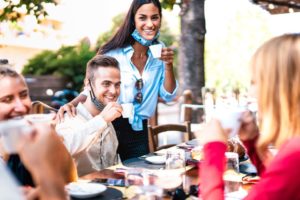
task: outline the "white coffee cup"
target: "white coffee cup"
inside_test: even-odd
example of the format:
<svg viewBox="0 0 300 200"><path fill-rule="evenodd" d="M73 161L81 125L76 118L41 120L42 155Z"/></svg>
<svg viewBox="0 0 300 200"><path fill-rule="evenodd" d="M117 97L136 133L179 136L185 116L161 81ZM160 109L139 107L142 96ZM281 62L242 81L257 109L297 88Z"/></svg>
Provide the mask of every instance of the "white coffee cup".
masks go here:
<svg viewBox="0 0 300 200"><path fill-rule="evenodd" d="M122 113L123 118L130 118L133 114L133 104L131 103L123 103L125 104L121 104L123 110Z"/></svg>
<svg viewBox="0 0 300 200"><path fill-rule="evenodd" d="M25 115L24 118L30 122L33 123L52 123L50 122L54 119L55 115L54 113L50 113L48 114L35 114Z"/></svg>
<svg viewBox="0 0 300 200"><path fill-rule="evenodd" d="M162 44L157 44L149 46L151 52L154 58L159 58L161 57L162 49Z"/></svg>
<svg viewBox="0 0 300 200"><path fill-rule="evenodd" d="M224 129L231 129L230 136L228 137L232 137L236 136L239 130L241 124L241 120L242 114L245 110L244 108L236 107L227 107L225 108L218 108L215 110L214 117L219 120L221 124Z"/></svg>
<svg viewBox="0 0 300 200"><path fill-rule="evenodd" d="M19 119L13 119L5 121L0 122L0 138L3 145L3 147L6 153L10 154L17 153L18 147L21 141L22 141L22 137L24 134L28 134L32 133L32 129L28 122L23 118Z"/></svg>

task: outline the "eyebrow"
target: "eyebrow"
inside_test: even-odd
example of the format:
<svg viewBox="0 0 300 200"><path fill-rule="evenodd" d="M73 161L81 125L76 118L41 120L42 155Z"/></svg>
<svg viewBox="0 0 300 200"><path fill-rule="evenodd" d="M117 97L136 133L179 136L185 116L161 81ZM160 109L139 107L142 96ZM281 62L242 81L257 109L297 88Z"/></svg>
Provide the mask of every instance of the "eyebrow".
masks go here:
<svg viewBox="0 0 300 200"><path fill-rule="evenodd" d="M156 14L151 15L151 17L156 16L160 16L158 13ZM140 13L140 14L137 15L144 16L148 16L145 14Z"/></svg>
<svg viewBox="0 0 300 200"><path fill-rule="evenodd" d="M117 84L122 82L120 81L119 81L115 83L111 82L113 81L108 80L104 80L100 83L110 83Z"/></svg>

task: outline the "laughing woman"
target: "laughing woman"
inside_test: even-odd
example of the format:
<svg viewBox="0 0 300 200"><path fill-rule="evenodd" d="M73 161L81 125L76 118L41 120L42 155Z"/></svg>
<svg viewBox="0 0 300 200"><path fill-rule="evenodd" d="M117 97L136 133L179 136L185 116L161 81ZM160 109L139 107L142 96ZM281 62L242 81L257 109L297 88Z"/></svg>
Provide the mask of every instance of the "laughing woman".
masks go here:
<svg viewBox="0 0 300 200"><path fill-rule="evenodd" d="M1 90L0 99L0 121L8 120L16 117L20 117L29 114L31 107L31 100L29 96L29 91L26 83L24 77L12 69L8 67L0 66L0 86ZM0 153L0 163L2 159L5 161L21 185L26 186L32 186L36 185L31 175L27 170L20 158L19 155L14 154L8 156L4 150L0 148L2 150ZM63 172L62 174L66 182L73 181L76 177L76 169L71 157L67 151L63 146L59 148L53 148L52 151L53 154L57 154L55 162L62 162L58 166L63 165ZM55 132L52 129L48 131ZM30 149L32 147L26 147ZM51 129L50 125L48 128ZM41 163L38 164L42 165Z"/></svg>

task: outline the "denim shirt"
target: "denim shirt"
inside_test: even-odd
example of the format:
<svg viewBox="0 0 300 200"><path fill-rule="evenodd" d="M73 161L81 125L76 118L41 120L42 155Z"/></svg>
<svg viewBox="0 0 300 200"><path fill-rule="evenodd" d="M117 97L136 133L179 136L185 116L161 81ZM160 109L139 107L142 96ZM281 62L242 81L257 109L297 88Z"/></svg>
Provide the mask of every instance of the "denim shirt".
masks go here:
<svg viewBox="0 0 300 200"><path fill-rule="evenodd" d="M165 72L165 65L163 61L159 59L153 57L150 50L147 51L148 57L142 76L137 69L131 61L134 50L130 44L129 46L112 50L106 53L106 55L111 56L117 59L119 63L121 72L121 90L120 95L118 101L120 104L125 103L133 103L134 107L134 111L133 116L129 118L129 122L132 126L133 130L138 131L143 130L142 121L144 119L148 119L154 114L159 96L165 101L168 102L172 100L176 95L178 87L178 83L176 80L176 87L172 93L170 93L164 88ZM138 91L135 87L136 81L142 78L143 82L143 87L141 91L143 96L143 100L142 103L134 102L134 98Z"/></svg>

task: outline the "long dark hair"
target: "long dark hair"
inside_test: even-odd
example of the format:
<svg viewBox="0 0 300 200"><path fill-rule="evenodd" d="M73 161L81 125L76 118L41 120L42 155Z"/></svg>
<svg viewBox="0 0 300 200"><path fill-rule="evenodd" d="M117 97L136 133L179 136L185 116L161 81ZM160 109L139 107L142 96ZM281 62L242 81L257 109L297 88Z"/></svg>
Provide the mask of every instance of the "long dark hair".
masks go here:
<svg viewBox="0 0 300 200"><path fill-rule="evenodd" d="M132 45L136 41L132 38L131 34L134 30L135 28L134 17L137 11L142 5L147 4L153 3L159 10L160 17L162 17L162 9L159 0L133 0L129 10L123 23L115 35L105 44L99 49L98 54L104 54L111 50L124 47L131 44Z"/></svg>

